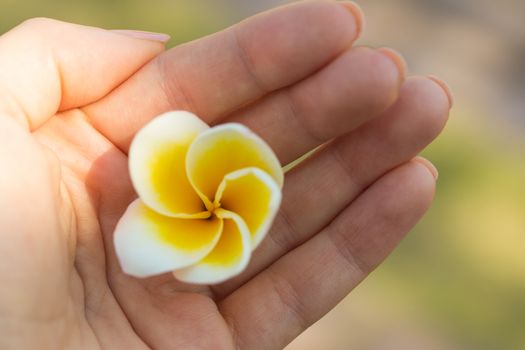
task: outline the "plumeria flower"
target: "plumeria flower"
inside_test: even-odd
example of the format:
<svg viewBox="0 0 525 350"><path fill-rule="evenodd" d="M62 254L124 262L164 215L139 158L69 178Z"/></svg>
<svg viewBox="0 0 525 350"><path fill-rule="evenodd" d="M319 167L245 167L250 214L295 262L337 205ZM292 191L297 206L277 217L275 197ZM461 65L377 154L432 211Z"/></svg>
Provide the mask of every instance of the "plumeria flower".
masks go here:
<svg viewBox="0 0 525 350"><path fill-rule="evenodd" d="M284 175L279 161L269 146L260 138L241 124L232 123L219 125L211 128L193 114L183 111L167 112L154 119L136 134L129 151L129 168L132 181L139 198L130 204L117 226L114 239L117 256L124 272L137 277L147 277L172 271L176 278L184 282L206 284L219 283L240 273L248 263L252 252L266 235L279 208Z"/></svg>

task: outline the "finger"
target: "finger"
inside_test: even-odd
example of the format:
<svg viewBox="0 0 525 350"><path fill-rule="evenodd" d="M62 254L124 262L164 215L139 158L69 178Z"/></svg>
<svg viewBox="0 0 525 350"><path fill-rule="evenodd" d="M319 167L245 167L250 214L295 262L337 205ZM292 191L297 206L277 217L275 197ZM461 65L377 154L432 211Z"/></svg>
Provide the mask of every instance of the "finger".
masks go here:
<svg viewBox="0 0 525 350"><path fill-rule="evenodd" d="M415 77L407 80L402 87L399 100L387 111L378 118L330 144L287 174L283 191L283 200L280 211L268 236L254 253L251 263L242 275L222 285L213 288L219 297L227 295L251 278L274 261L318 232L367 187L387 171L411 159L437 136L442 129L448 117L449 103L445 91L433 81L427 78Z"/></svg>
<svg viewBox="0 0 525 350"><path fill-rule="evenodd" d="M172 49L146 67L131 80L122 86L110 96L87 109L94 125L120 148L126 150L133 135L150 119L161 113L171 109L184 109L194 112L210 124L222 116L272 91L294 83L323 67L352 44L357 37L362 15L355 5L321 1L311 1L293 4L258 15L223 31L204 38Z"/></svg>
<svg viewBox="0 0 525 350"><path fill-rule="evenodd" d="M263 137L277 154L283 164L287 164L319 145L329 140L352 130L364 122L376 116L394 102L398 96L400 84L404 79L405 63L397 53L387 49L374 50L366 47L357 47L348 50L319 72L297 84L269 95L257 103L234 113L230 120L243 123Z"/></svg>
<svg viewBox="0 0 525 350"><path fill-rule="evenodd" d="M394 248L423 215L429 206L433 197L435 180L427 166L417 161L412 161L387 174L375 183L318 235L289 253L223 301L220 305L220 310L230 322L239 348L260 349L281 349L303 331L331 309L366 277Z"/></svg>
<svg viewBox="0 0 525 350"><path fill-rule="evenodd" d="M38 18L27 21L0 37L0 88L1 94L0 111L16 118L32 130L37 128L58 111L78 107L101 98L157 54L163 50L167 36L159 36L154 40L145 40L134 37L100 29L61 22L48 19Z"/></svg>

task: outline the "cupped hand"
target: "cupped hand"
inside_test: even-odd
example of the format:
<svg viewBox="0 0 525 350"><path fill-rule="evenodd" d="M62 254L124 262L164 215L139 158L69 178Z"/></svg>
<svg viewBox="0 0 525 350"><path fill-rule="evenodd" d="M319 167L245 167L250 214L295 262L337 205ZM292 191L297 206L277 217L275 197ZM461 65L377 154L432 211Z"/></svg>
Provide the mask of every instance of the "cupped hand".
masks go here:
<svg viewBox="0 0 525 350"><path fill-rule="evenodd" d="M415 156L441 132L451 107L446 88L437 78L405 77L404 61L394 51L353 46L362 28L362 14L352 3L315 1L294 4L255 16L221 32L164 52L165 36L138 32L114 32L43 19L29 20L0 37L0 273L0 349L280 349L331 309L380 263L426 211L432 199L437 174L431 163ZM228 121L244 123L266 140L285 165L320 145L324 145L286 175L282 208L268 237L255 252L245 273L221 285L195 286L178 283L170 274L142 280L123 275L115 256L111 238L117 221L135 195L128 176L126 151L134 134L152 117L173 108L193 111L211 125Z"/></svg>

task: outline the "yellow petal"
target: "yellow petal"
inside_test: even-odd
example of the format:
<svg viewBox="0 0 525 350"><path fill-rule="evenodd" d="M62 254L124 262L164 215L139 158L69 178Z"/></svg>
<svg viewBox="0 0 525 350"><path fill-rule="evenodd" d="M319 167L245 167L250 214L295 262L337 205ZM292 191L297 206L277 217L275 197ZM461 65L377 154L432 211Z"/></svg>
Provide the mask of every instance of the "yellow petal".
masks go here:
<svg viewBox="0 0 525 350"><path fill-rule="evenodd" d="M215 205L240 215L247 225L250 231L252 239L252 249L255 249L262 240L268 231L279 208L281 200L281 192L279 187L273 179L265 172L257 168L245 168L226 175L217 192L216 196Z"/></svg>
<svg viewBox="0 0 525 350"><path fill-rule="evenodd" d="M259 137L241 124L231 123L211 128L203 132L197 137L188 150L186 163L189 180L204 200L209 199L207 205L214 200L214 196L218 187L225 175L234 171L249 167L257 167L269 174L281 188L283 183L283 171L277 158L269 146Z"/></svg>
<svg viewBox="0 0 525 350"><path fill-rule="evenodd" d="M241 273L247 265L250 259L251 251L250 234L248 228L240 216L234 213L221 209L216 209L215 214L224 220L224 228L220 240L214 248L204 259L193 265L173 272L176 278L184 282L203 284L213 284L222 282Z"/></svg>
<svg viewBox="0 0 525 350"><path fill-rule="evenodd" d="M131 203L127 210L117 225L114 238L115 247L118 259L124 272L137 277L145 277L167 272L191 265L202 259L211 252L219 240L223 227L223 220L217 217L213 217L209 219L187 219L173 218L161 215L150 209L139 199Z"/></svg>
<svg viewBox="0 0 525 350"><path fill-rule="evenodd" d="M208 217L209 213L203 212L205 208L203 203L191 185L186 175L185 164L186 153L190 145L199 134L209 127L197 117L189 112L176 111L166 113L154 119L139 131L132 142L129 154L129 165L132 182L139 196L149 207L162 214L174 217Z"/></svg>

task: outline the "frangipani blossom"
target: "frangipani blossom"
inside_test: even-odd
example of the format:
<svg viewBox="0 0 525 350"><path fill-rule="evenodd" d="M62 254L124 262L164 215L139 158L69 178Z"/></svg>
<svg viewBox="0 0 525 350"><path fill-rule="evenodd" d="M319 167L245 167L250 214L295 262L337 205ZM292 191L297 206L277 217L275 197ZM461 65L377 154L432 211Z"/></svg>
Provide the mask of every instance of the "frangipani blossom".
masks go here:
<svg viewBox="0 0 525 350"><path fill-rule="evenodd" d="M208 284L221 282L240 273L246 267L252 252L266 235L279 207L284 176L281 165L269 146L260 138L244 126L234 123L224 124L211 128L192 113L181 111L166 113L154 119L138 132L133 141L129 153L129 166L131 179L139 198L131 203L116 227L114 239L117 256L124 272L137 277L146 277L172 271L176 278L184 282Z"/></svg>

